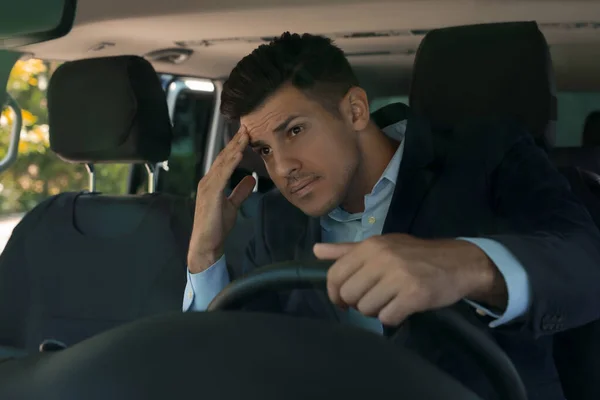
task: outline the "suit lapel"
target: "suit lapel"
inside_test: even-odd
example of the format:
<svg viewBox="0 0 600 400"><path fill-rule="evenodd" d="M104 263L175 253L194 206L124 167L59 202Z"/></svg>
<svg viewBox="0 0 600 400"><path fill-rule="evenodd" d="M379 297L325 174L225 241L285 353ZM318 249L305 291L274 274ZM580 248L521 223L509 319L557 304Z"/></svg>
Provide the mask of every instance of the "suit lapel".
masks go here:
<svg viewBox="0 0 600 400"><path fill-rule="evenodd" d="M313 217L307 217L307 222L305 228L295 246L295 260L310 262L311 261L316 261L317 259L313 252L313 246L321 240L321 234L320 219Z"/></svg>
<svg viewBox="0 0 600 400"><path fill-rule="evenodd" d="M321 287L315 287L314 290L295 290L291 301L297 304L307 304L310 308L310 314L328 319L339 320L335 307L330 301L326 292L326 286ZM316 261L318 260L314 254L313 249L315 243L321 242L321 227L319 218L308 217L305 230L300 236L295 248L295 260L306 262Z"/></svg>
<svg viewBox="0 0 600 400"><path fill-rule="evenodd" d="M395 232L406 233L410 232L414 220L424 199L435 180L441 168L440 158L436 151L430 126L424 121L416 117L411 117L408 122L405 137L404 152L395 188L382 233L391 233Z"/></svg>

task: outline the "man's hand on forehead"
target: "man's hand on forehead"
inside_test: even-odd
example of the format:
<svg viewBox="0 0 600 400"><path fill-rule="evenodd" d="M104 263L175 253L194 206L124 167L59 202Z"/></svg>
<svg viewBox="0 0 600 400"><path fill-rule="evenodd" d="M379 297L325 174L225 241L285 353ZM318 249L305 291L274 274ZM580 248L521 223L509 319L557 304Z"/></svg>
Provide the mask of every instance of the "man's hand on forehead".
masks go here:
<svg viewBox="0 0 600 400"><path fill-rule="evenodd" d="M197 273L205 270L217 261L223 253L224 244L226 237L234 226L239 208L252 192L256 182L251 176L244 177L232 191L230 195L225 198L224 191L233 173L242 159L244 150L248 144L248 136L246 127L242 125L236 134L215 159L208 172L199 182L196 200L196 209L194 217L194 226L188 256L188 268L191 273Z"/></svg>

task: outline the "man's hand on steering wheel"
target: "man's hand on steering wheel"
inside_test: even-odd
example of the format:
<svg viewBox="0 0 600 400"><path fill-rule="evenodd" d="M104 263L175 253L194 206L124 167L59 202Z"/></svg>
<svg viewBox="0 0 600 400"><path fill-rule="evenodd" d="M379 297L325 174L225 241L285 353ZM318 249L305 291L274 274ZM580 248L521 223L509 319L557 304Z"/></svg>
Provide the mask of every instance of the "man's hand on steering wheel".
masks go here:
<svg viewBox="0 0 600 400"><path fill-rule="evenodd" d="M359 243L315 244L314 254L321 260L335 260L327 275L327 289L331 301L342 308L351 307L368 316L376 317L385 325L396 326L412 314L451 305L466 297L501 309L506 307L506 287L503 277L485 253L472 243L460 240L425 240L402 234L387 234L373 237Z"/></svg>

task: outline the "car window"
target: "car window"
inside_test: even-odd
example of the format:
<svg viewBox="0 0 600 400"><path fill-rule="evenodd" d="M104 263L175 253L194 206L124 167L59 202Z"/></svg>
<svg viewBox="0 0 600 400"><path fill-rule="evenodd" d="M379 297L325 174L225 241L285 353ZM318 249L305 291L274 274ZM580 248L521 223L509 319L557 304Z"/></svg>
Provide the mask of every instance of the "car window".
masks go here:
<svg viewBox="0 0 600 400"><path fill-rule="evenodd" d="M586 118L591 112L600 110L600 93L590 92L559 92L557 95L558 109L558 117L556 129L556 147L579 147L582 143L582 135Z"/></svg>
<svg viewBox="0 0 600 400"><path fill-rule="evenodd" d="M590 92L559 92L557 96L558 118L556 126L556 147L577 147L581 146L582 136L585 120L590 113L594 111L600 110L600 93ZM392 103L400 102L408 105L408 96L396 96L392 97L375 98L371 103L371 112Z"/></svg>
<svg viewBox="0 0 600 400"><path fill-rule="evenodd" d="M176 79L174 84L168 85L168 91L176 90L174 104L170 103L173 127L173 140L171 152L168 162L168 170L161 170L159 174L158 190L165 193L188 197L194 197L197 185L202 175L202 168L205 148L211 125L215 103L214 92L207 90L193 90L184 85L183 89Z"/></svg>
<svg viewBox="0 0 600 400"><path fill-rule="evenodd" d="M394 96L392 97L384 97L376 98L371 102L370 107L370 112L372 113L385 106L389 104L396 103L403 103L408 105L408 96Z"/></svg>
<svg viewBox="0 0 600 400"><path fill-rule="evenodd" d="M84 165L74 164L63 161L49 149L49 135L47 101L47 90L52 74L60 64L56 62L33 59L18 61L12 70L8 81L7 90L10 95L15 98L22 109L23 125L21 132L17 160L2 175L0 187L0 216L27 212L48 197L66 191L79 191L88 189L88 174ZM125 193L128 171L128 165L120 164L103 164L96 166L96 176L97 190L107 193ZM0 159L5 155L10 137L10 130L15 117L10 110L4 109L0 118Z"/></svg>

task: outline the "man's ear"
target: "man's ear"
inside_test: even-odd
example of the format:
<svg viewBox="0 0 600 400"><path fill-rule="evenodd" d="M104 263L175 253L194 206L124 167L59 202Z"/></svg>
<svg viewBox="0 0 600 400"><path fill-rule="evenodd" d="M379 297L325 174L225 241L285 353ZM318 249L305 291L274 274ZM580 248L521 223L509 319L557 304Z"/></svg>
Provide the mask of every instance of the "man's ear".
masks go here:
<svg viewBox="0 0 600 400"><path fill-rule="evenodd" d="M370 118L369 101L366 93L361 87L353 87L345 95L340 105L340 110L346 119L348 123L352 125L355 131L361 131L365 129L369 122Z"/></svg>

